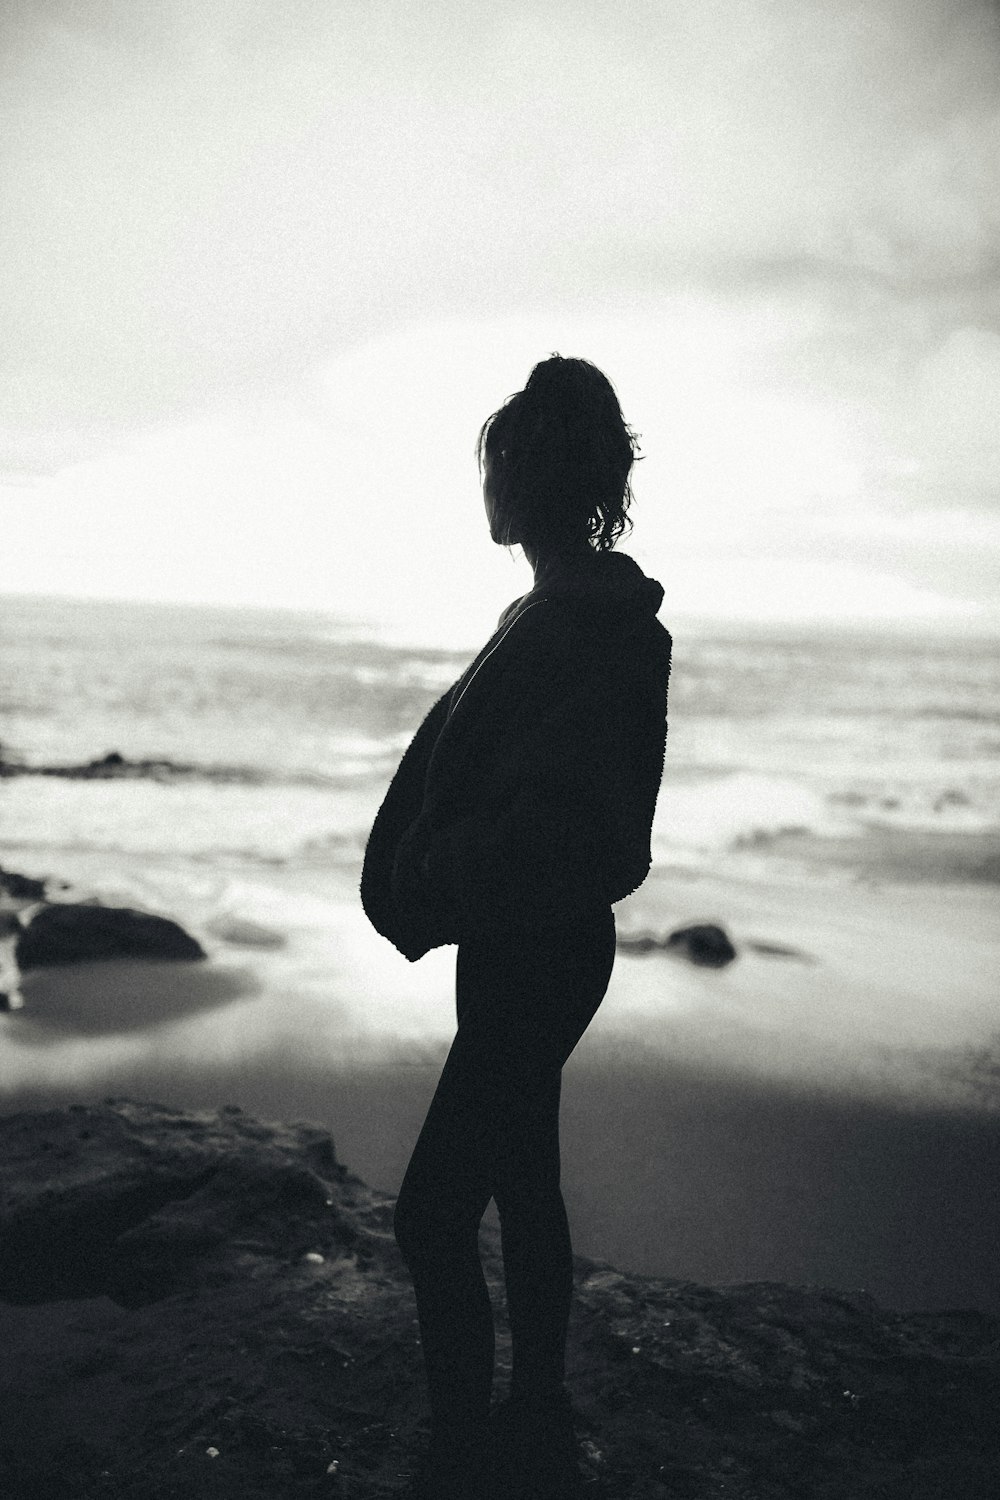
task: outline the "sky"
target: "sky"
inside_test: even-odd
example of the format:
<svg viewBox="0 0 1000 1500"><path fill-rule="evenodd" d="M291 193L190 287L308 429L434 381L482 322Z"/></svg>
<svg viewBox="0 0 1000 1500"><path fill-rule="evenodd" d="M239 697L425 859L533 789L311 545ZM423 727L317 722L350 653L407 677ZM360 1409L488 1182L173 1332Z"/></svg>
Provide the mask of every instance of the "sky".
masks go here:
<svg viewBox="0 0 1000 1500"><path fill-rule="evenodd" d="M550 352L589 358L609 374L645 455L634 471L633 533L618 544L664 585L663 620L860 622L1000 632L1000 7L991 0L493 0L5 0L0 26L0 592L322 608L455 643L485 639L504 605L532 585L527 560L490 543L474 454L479 426Z"/></svg>

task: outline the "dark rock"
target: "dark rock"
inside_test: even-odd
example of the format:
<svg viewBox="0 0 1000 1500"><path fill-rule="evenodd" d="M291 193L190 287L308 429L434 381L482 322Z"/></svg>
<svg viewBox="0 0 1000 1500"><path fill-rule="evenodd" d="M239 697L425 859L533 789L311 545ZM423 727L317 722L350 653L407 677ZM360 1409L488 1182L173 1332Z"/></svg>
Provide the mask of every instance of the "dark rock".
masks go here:
<svg viewBox="0 0 1000 1500"><path fill-rule="evenodd" d="M131 761L117 751L110 751L103 756L81 765L57 766L45 766L36 768L39 774L65 777L69 779L97 780L112 779L140 779L145 778L163 780L188 776L196 769L192 766L160 758Z"/></svg>
<svg viewBox="0 0 1000 1500"><path fill-rule="evenodd" d="M195 778L202 778L220 781L257 782L266 778L262 772L255 772L252 768L199 766L160 757L130 760L115 749L85 763L71 764L31 764L21 761L0 761L0 777L39 776L75 780L125 780L148 779L164 783Z"/></svg>
<svg viewBox="0 0 1000 1500"><path fill-rule="evenodd" d="M160 784L196 781L254 786L275 782L324 787L331 785L331 777L323 773L305 770L276 772L262 766L183 762L164 757L130 759L115 749L84 763L33 764L0 758L0 779L28 776L80 780L151 780Z"/></svg>
<svg viewBox="0 0 1000 1500"><path fill-rule="evenodd" d="M36 901L46 899L46 881L28 877L0 868L0 889L15 900Z"/></svg>
<svg viewBox="0 0 1000 1500"><path fill-rule="evenodd" d="M668 947L679 950L695 964L714 967L722 967L734 960L737 955L736 950L728 936L722 928L713 924L695 924L672 931L668 939Z"/></svg>
<svg viewBox="0 0 1000 1500"><path fill-rule="evenodd" d="M631 933L619 930L617 934L617 946L625 951L642 954L658 951L686 957L692 962L703 966L722 967L737 957L735 948L722 928L712 924L696 924L677 929L667 935L640 931Z"/></svg>
<svg viewBox="0 0 1000 1500"><path fill-rule="evenodd" d="M113 1495L122 1500L211 1495L216 1500L288 1500L341 1494L354 1500L385 1500L401 1492L427 1440L426 1392L413 1290L392 1234L393 1197L368 1188L338 1163L329 1134L312 1126L263 1123L230 1106L213 1113L184 1112L123 1100L0 1120L0 1493L28 1497ZM996 1414L1000 1380L1000 1321L976 1312L901 1313L884 1310L865 1294L763 1282L721 1287L627 1273L577 1255L566 1369L589 1492L603 1500L659 1495L747 1500L945 1500L993 1500L1000 1491ZM487 1223L479 1231L484 1271L494 1307L501 1383L511 1367L499 1231Z"/></svg>
<svg viewBox="0 0 1000 1500"><path fill-rule="evenodd" d="M17 911L6 910L0 909L0 941L16 936L22 931L21 922Z"/></svg>
<svg viewBox="0 0 1000 1500"><path fill-rule="evenodd" d="M171 919L127 908L106 907L88 903L58 903L46 907L35 914L17 940L15 955L20 969L120 957L137 957L182 960L203 959L206 955L200 944Z"/></svg>
<svg viewBox="0 0 1000 1500"><path fill-rule="evenodd" d="M108 1100L104 1106L0 1118L0 1297L17 1304L105 1294L130 1307L154 1302L185 1287L213 1285L247 1273L246 1250L252 1243L258 1256L283 1262L309 1249L339 1255L358 1247L364 1238L360 1222L346 1217L338 1200L342 1188L354 1208L368 1191L338 1163L328 1133L307 1125L263 1125L231 1107L213 1114L190 1114L126 1100Z"/></svg>

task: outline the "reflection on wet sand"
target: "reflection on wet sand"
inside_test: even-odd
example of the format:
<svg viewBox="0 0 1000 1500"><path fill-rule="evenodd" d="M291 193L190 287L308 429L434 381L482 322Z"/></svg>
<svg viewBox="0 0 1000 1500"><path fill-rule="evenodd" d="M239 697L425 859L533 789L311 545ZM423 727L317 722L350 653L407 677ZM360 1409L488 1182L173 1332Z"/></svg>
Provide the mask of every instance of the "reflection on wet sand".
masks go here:
<svg viewBox="0 0 1000 1500"><path fill-rule="evenodd" d="M8 1031L9 1040L26 1042L46 1036L49 1041L76 1036L93 1036L150 1031L260 993L262 980L247 966L229 967L186 963L181 968L172 960L100 960L28 971L22 978L23 1013Z"/></svg>
<svg viewBox="0 0 1000 1500"><path fill-rule="evenodd" d="M577 1251L633 1271L717 1283L771 1279L868 1291L885 1305L903 1308L972 1307L1000 1312L995 1250L1000 1234L1000 1115L939 1107L924 1109L746 1076L654 1055L594 1046L573 1056L564 1070L562 1117L562 1182ZM122 1056L90 1085L35 1087L5 1099L5 1110L44 1108L116 1094L198 1109L233 1102L266 1119L310 1119L331 1129L339 1158L373 1186L395 1193L438 1079L447 1043L367 1063L339 1060L292 1043L250 1056L214 1048L179 1056L167 1050Z"/></svg>

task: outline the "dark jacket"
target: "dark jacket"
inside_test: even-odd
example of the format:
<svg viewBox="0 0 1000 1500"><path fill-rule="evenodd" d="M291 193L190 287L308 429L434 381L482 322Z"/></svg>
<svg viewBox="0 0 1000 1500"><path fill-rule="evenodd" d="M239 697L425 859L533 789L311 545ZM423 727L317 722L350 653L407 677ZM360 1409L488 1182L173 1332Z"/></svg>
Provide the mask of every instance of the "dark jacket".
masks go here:
<svg viewBox="0 0 1000 1500"><path fill-rule="evenodd" d="M401 760L369 835L361 883L361 902L373 926L412 962L438 946L500 929L540 929L574 922L631 894L644 880L651 865L651 827L664 764L671 636L656 617L664 589L624 553L595 553L584 571L549 582L514 601L501 615L497 630L460 678L430 709Z"/></svg>

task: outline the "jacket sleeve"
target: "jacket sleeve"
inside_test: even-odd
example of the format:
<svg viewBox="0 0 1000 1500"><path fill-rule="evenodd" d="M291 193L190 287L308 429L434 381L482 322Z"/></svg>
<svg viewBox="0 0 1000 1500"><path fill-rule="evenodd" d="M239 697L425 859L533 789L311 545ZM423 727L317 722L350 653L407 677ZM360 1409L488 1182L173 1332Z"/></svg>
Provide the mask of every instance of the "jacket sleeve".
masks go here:
<svg viewBox="0 0 1000 1500"><path fill-rule="evenodd" d="M585 912L621 899L623 885L634 889L649 869L649 836L631 796L626 693L623 683L610 677L581 679L576 665L564 664L519 715L496 759L503 767L487 799L475 811L438 829L417 829L413 861L408 868L412 890L433 906L453 912L462 932L489 929L501 924L529 928L571 922Z"/></svg>
<svg viewBox="0 0 1000 1500"><path fill-rule="evenodd" d="M399 903L393 891L393 871L403 834L418 819L423 805L426 774L432 750L447 716L450 688L428 712L405 752L377 814L367 842L360 888L362 905L374 928L412 961L427 951L427 944L420 945L424 929L408 905Z"/></svg>

